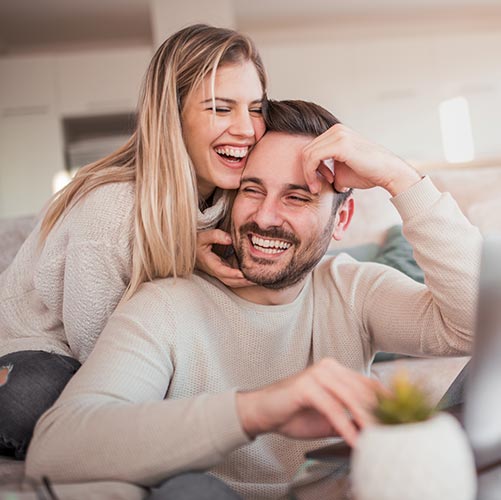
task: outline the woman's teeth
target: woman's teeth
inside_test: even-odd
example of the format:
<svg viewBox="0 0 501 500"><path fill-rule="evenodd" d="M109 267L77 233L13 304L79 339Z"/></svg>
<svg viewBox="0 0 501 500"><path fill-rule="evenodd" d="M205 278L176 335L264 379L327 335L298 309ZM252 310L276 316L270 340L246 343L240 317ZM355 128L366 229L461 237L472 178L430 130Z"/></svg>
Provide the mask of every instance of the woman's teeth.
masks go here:
<svg viewBox="0 0 501 500"><path fill-rule="evenodd" d="M252 236L251 241L254 247L264 253L273 254L280 253L288 249L292 244L281 240L273 240L260 238L256 236Z"/></svg>
<svg viewBox="0 0 501 500"><path fill-rule="evenodd" d="M227 157L230 159L239 160L243 158L247 155L249 148L247 147L242 148L230 147L216 147L215 150L217 154Z"/></svg>

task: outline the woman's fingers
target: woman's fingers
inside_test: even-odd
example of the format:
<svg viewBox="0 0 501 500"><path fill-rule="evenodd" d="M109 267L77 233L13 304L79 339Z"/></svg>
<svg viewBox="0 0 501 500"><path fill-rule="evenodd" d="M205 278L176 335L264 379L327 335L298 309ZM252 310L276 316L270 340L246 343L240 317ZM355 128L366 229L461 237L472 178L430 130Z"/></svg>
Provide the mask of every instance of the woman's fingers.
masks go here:
<svg viewBox="0 0 501 500"><path fill-rule="evenodd" d="M212 251L212 246L216 244L221 245L227 245L231 244L231 238L229 234L221 230L216 229L214 230L209 230L198 233L197 246L197 268L218 279L226 285L232 288L239 288L253 285L253 283L247 280L239 269L234 269Z"/></svg>
<svg viewBox="0 0 501 500"><path fill-rule="evenodd" d="M217 244L222 245L230 245L232 241L230 235L224 231L217 229L210 230L200 231L197 236L198 242L198 246L204 246Z"/></svg>

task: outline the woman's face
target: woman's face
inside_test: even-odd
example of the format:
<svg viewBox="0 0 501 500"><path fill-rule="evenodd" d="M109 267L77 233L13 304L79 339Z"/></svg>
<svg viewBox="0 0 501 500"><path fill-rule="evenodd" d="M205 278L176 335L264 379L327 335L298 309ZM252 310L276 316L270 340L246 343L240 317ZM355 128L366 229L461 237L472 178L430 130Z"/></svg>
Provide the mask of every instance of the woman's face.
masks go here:
<svg viewBox="0 0 501 500"><path fill-rule="evenodd" d="M239 186L241 174L247 160L247 156L251 148L264 134L265 128L262 112L263 91L256 68L252 62L247 61L240 64L230 64L219 67L216 73L214 91L214 96L211 87L211 74L207 76L202 83L186 100L182 114L183 135L187 149L196 171L199 193L204 199L208 198L215 188L234 189Z"/></svg>

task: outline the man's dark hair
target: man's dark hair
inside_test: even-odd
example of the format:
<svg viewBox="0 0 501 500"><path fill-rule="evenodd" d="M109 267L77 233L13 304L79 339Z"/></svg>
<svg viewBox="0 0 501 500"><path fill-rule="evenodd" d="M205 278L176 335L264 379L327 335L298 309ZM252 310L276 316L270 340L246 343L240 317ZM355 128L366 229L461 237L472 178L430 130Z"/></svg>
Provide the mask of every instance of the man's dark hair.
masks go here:
<svg viewBox="0 0 501 500"><path fill-rule="evenodd" d="M320 135L336 124L341 123L334 115L324 108L314 103L300 100L267 100L263 109L265 122L267 131L272 132L280 132L288 134L316 137ZM338 193L332 210L337 210L352 192L351 188L347 193Z"/></svg>
<svg viewBox="0 0 501 500"><path fill-rule="evenodd" d="M268 100L264 108L264 117L267 131L271 131L287 133L296 135L319 136L334 125L341 122L334 115L324 108L314 103L300 100Z"/></svg>

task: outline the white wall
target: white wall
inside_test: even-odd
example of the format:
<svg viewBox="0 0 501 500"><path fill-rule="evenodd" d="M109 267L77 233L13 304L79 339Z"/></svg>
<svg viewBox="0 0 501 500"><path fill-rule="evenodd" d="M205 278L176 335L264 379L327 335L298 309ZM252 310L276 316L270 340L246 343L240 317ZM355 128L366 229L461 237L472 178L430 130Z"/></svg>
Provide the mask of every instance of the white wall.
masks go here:
<svg viewBox="0 0 501 500"><path fill-rule="evenodd" d="M401 33L386 35L382 32L364 37L346 35L336 37L336 30L315 33L307 28L284 29L274 37L263 31L249 32L256 39L268 71L270 82L269 95L274 98L300 98L315 101L331 110L342 121L374 140L417 163L443 161L443 155L438 108L442 100L461 95L468 98L477 158L501 157L501 128L498 123L501 111L501 31L470 31L463 33L427 33L423 25L422 34L416 34L416 27L409 36Z"/></svg>
<svg viewBox="0 0 501 500"><path fill-rule="evenodd" d="M423 19L403 22L389 21L380 16L377 20L367 17L359 21L353 17L335 22L320 19L318 23L295 21L274 25L259 23L247 24L237 17L234 25L253 37L263 57L270 79L269 95L274 98L299 98L313 100L329 108L344 122L374 140L417 163L443 161L438 108L440 101L461 94L469 99L477 158L501 158L501 147L499 119L501 115L501 30L494 28L495 22L485 24L464 19L454 25ZM0 217L33 213L39 210L50 194L52 175L64 166L61 117L90 114L133 111L140 82L153 47L137 47L0 58ZM157 10L155 33L165 36L175 28L167 12ZM224 20L233 22L233 13L225 11ZM230 5L227 0L221 0L221 5ZM167 24L163 30L161 16ZM176 22L185 24L180 17Z"/></svg>
<svg viewBox="0 0 501 500"><path fill-rule="evenodd" d="M55 174L65 168L64 140L62 126L63 118L118 113L133 113L136 107L141 81L151 55L151 48L142 46L125 48L25 56L15 56L0 58L0 217L7 217L34 214L40 210L52 194L52 181Z"/></svg>

